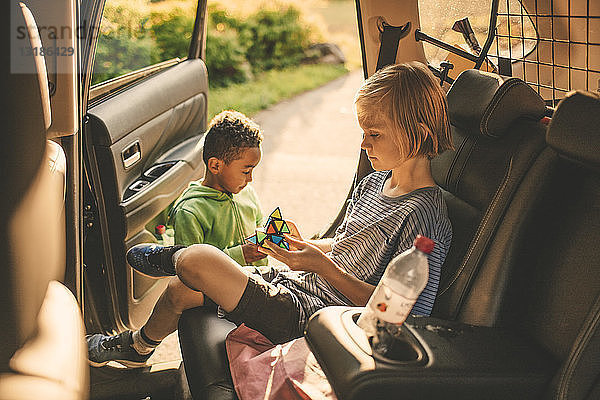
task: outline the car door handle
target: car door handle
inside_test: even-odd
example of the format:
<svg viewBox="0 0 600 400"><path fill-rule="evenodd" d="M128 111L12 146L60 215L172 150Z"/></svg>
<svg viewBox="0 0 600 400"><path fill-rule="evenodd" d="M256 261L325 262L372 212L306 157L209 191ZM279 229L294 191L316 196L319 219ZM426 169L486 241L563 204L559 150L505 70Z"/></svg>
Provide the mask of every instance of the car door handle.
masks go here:
<svg viewBox="0 0 600 400"><path fill-rule="evenodd" d="M129 168L138 162L141 158L141 150L139 141L136 141L123 150L121 153L123 164L125 169Z"/></svg>

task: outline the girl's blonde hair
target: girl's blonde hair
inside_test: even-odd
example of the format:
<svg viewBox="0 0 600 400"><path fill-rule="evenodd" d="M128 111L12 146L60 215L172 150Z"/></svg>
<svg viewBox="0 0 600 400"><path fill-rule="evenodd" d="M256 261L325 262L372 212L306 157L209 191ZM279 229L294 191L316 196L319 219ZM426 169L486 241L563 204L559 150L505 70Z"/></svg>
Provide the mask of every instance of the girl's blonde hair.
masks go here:
<svg viewBox="0 0 600 400"><path fill-rule="evenodd" d="M453 149L450 125L447 112L447 104L445 95L433 74L426 66L418 62L411 62L402 64L390 65L376 72L367 79L356 95L355 101L359 120L369 123L378 118L383 117L387 126L394 132L393 139L400 150L402 155L407 158L424 157L432 158L446 150Z"/></svg>

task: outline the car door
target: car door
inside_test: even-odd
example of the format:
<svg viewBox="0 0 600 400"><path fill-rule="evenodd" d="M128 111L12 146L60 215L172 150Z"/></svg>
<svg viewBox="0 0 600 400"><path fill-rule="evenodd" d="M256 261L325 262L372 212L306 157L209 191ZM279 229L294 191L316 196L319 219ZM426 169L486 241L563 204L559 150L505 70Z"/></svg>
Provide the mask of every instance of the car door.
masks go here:
<svg viewBox="0 0 600 400"><path fill-rule="evenodd" d="M110 74L123 73L92 86L86 112L84 135L85 174L83 180L85 290L86 298L86 321L89 329L106 331L140 327L146 320L167 283L166 279L152 279L138 273L128 266L125 258L126 250L136 243L157 241L152 229L156 224L165 222L165 210L181 193L191 181L203 176L202 139L206 127L208 84L206 68L201 56L203 52L203 22L206 9L205 1L200 0L197 10L188 12L187 17L190 22L187 54L152 65L134 65L134 71L110 69ZM117 44L122 46L123 40L136 39L153 40L152 34L130 32L114 27L114 20L108 20L107 13L112 12L113 18L120 18L125 12L122 5L112 6L108 0L104 7L104 15L96 48L95 76L107 77L104 67L122 61L122 48L109 46L115 43L115 35L121 35ZM128 46L129 51L137 51L133 41ZM112 27L104 27L112 21Z"/></svg>

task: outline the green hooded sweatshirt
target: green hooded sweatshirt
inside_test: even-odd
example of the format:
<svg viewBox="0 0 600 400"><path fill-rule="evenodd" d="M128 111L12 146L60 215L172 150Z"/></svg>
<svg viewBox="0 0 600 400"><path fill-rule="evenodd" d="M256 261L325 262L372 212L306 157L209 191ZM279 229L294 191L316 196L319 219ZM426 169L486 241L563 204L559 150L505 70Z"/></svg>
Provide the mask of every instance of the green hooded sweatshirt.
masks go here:
<svg viewBox="0 0 600 400"><path fill-rule="evenodd" d="M175 234L175 244L188 245L199 243L210 244L222 250L241 265L248 265L244 259L241 246L246 238L254 233L255 228L262 225L262 214L256 193L249 184L237 194L230 194L202 185L202 180L192 182L175 203L168 216L168 224L174 228ZM267 265L266 258L253 263L255 265Z"/></svg>

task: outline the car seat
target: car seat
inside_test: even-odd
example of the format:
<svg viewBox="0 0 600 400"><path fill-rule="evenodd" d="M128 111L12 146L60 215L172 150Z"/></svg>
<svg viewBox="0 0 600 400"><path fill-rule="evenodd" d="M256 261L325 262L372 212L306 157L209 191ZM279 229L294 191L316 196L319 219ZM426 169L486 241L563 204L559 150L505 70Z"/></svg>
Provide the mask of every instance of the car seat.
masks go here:
<svg viewBox="0 0 600 400"><path fill-rule="evenodd" d="M447 94L449 113L455 150L447 151L432 160L432 171L435 181L443 190L453 230L451 247L443 266L439 288L432 315L441 318L485 325L494 325L497 312L490 300L480 292L471 292L472 285L479 275L481 267L491 246L503 242L506 248L510 248L510 239L497 236L497 230L520 183L535 159L545 146L544 137L546 127L539 122L545 113L545 103L535 91L519 78L511 78L504 81L497 75L476 70L467 70L458 77ZM527 213L529 207L524 207L517 211L520 218ZM465 302L472 306L466 309Z"/></svg>
<svg viewBox="0 0 600 400"><path fill-rule="evenodd" d="M527 205L533 210L528 219L521 222L525 228L516 230L514 254L516 265L508 279L506 299L499 308L500 324L512 328L524 336L531 337L545 349L557 363L558 367L547 389L546 398L578 400L600 398L600 366L597 361L600 354L600 248L600 146L600 97L596 93L577 91L569 94L560 102L552 118L546 137L548 146L536 160L534 166L522 184L522 191L536 193L534 199L528 198ZM522 197L519 192L514 202L522 202Z"/></svg>
<svg viewBox="0 0 600 400"><path fill-rule="evenodd" d="M0 213L5 224L0 234L0 251L4 265L1 274L2 289L0 293L4 326L1 333L0 368L0 398L5 399L79 399L87 397L87 367L83 325L79 307L72 293L59 281L64 279L65 263L64 180L65 158L60 145L47 139L47 130L51 122L48 85L44 58L32 50L41 48L41 43L33 16L25 4L10 1L10 17L13 25L27 28L29 39L19 65L23 70L9 71L7 56L1 72L6 85L2 94L6 120L0 145L2 169Z"/></svg>

